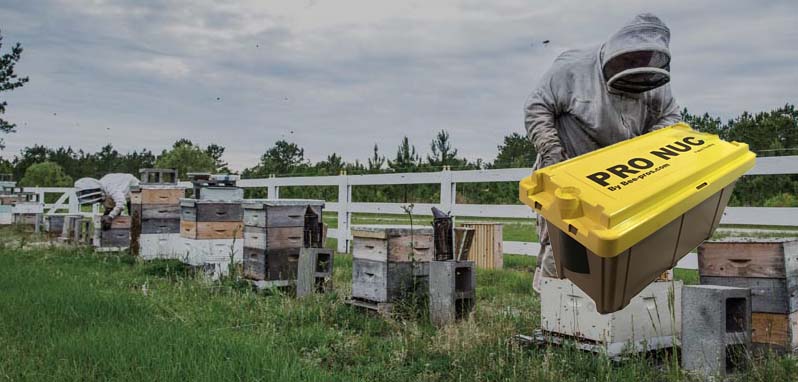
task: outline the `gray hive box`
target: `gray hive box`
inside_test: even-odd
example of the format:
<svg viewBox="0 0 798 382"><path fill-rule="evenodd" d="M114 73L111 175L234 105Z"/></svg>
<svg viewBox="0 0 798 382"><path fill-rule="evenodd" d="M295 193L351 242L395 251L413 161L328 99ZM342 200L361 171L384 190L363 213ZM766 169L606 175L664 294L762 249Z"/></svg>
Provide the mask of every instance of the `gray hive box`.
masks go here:
<svg viewBox="0 0 798 382"><path fill-rule="evenodd" d="M432 227L412 228L405 226L358 226L352 228L353 243L353 275L352 298L384 303L394 301L416 291L426 291L428 283L429 265L433 255L433 231Z"/></svg>

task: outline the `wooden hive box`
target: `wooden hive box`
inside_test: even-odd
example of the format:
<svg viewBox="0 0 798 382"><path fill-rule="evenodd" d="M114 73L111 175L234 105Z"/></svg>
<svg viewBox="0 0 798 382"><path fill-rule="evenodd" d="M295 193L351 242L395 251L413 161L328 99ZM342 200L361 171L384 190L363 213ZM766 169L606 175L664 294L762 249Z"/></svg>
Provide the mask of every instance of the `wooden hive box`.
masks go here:
<svg viewBox="0 0 798 382"><path fill-rule="evenodd" d="M126 248L130 246L130 243L132 220L130 216L117 216L111 223L111 227L107 230L101 230L101 224L102 216L95 216L94 219L93 224L95 228L95 234L94 243L96 247L105 248Z"/></svg>
<svg viewBox="0 0 798 382"><path fill-rule="evenodd" d="M721 240L705 242L698 249L699 272L701 284L732 286L752 289L752 342L767 345L775 345L779 350L798 351L798 239L761 239L729 238Z"/></svg>
<svg viewBox="0 0 798 382"><path fill-rule="evenodd" d="M201 240L234 239L244 237L242 217L243 213L240 201L225 201L182 199L180 203L180 232L181 236L188 239Z"/></svg>
<svg viewBox="0 0 798 382"><path fill-rule="evenodd" d="M499 223L493 223L474 222L470 223L464 223L460 226L475 229L474 235L467 260L474 261L478 268L489 269L503 269L503 225Z"/></svg>
<svg viewBox="0 0 798 382"><path fill-rule="evenodd" d="M433 229L429 227L412 228L405 226L361 226L352 228L353 244L353 265L352 298L375 302L392 302L402 298L411 293L426 291L429 272L429 264L433 256Z"/></svg>

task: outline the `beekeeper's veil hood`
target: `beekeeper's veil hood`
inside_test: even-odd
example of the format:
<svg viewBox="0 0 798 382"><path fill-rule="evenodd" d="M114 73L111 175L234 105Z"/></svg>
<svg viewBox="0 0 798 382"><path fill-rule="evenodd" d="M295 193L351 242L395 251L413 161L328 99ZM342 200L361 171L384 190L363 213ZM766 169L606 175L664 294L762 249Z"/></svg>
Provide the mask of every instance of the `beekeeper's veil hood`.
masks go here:
<svg viewBox="0 0 798 382"><path fill-rule="evenodd" d="M76 181L74 186L75 188L79 203L83 205L98 203L104 200L105 196L102 190L102 184L96 179L90 178L82 178Z"/></svg>
<svg viewBox="0 0 798 382"><path fill-rule="evenodd" d="M667 26L657 17L648 13L639 15L613 35L603 46L601 54L601 62L604 79L609 87L614 90L631 93L640 93L657 88L668 83L670 79L670 55L669 48L670 32Z"/></svg>

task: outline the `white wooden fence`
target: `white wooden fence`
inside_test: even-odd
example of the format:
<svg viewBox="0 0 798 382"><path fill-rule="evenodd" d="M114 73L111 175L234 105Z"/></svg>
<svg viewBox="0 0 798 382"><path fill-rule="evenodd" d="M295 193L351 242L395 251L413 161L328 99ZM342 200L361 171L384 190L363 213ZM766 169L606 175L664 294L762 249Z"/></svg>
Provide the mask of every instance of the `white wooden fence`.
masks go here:
<svg viewBox="0 0 798 382"><path fill-rule="evenodd" d="M439 172L359 175L346 175L330 176L247 179L240 180L238 184L244 188L267 188L267 198L278 199L280 187L338 186L337 202L326 202L326 210L337 212L337 229L329 229L328 236L338 239L337 251L347 253L351 239L350 229L352 213L403 214L402 203L368 203L352 201L352 187L372 185L440 184L440 201L436 204L415 203L413 215L431 215L431 207L435 206L445 211L451 211L454 215L463 217L502 218L535 218L534 212L526 205L490 205L456 204L455 199L457 183L516 182L532 173L532 168L511 169L455 171L444 170ZM771 226L798 226L798 208L728 207L720 223ZM798 174L798 156L758 157L755 167L745 175L765 175ZM80 210L72 188L26 188L26 191L38 192L43 201L45 193L64 193L57 202L46 206L51 214L58 208L66 208L73 213ZM536 255L539 248L538 243L504 241L505 253Z"/></svg>

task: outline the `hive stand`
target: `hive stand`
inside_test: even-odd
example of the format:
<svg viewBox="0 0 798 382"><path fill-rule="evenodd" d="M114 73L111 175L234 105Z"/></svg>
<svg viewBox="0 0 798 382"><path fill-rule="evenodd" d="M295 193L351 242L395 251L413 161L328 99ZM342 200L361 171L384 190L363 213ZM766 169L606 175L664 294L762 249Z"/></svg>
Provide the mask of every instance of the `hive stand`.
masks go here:
<svg viewBox="0 0 798 382"><path fill-rule="evenodd" d="M751 342L751 294L749 289L709 285L684 286L682 293L682 367L689 371L695 372L705 377L723 377L743 365Z"/></svg>
<svg viewBox="0 0 798 382"><path fill-rule="evenodd" d="M303 297L315 293L324 293L332 289L332 282L334 253L331 249L317 248L302 248L299 254L298 269L296 285L296 297Z"/></svg>
<svg viewBox="0 0 798 382"><path fill-rule="evenodd" d="M476 271L474 261L450 261L430 261L429 288L429 302L430 318L435 325L442 326L466 317L475 307Z"/></svg>

